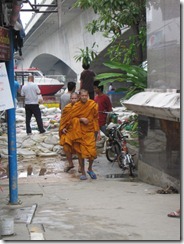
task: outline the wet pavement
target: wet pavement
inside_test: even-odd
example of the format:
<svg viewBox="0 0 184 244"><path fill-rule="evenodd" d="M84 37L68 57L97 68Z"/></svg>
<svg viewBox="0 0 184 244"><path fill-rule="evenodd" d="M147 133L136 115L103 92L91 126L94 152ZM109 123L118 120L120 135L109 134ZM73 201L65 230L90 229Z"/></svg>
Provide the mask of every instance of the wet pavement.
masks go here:
<svg viewBox="0 0 184 244"><path fill-rule="evenodd" d="M97 180L93 180L87 175L88 179L82 181L78 178L82 175L78 172L78 160L74 159L75 168L68 173L63 172L66 165L66 158L61 156L32 159L24 159L18 163L18 183L19 205L8 205L9 197L9 183L7 178L0 179L2 190L0 193L0 216L11 216L14 220L14 230L12 235L5 235L1 236L2 241L31 240L92 240L124 241L133 240L180 240L180 219L167 217L168 213L179 208L180 200L180 194L157 194L158 187L140 182L137 176L137 172L135 172L135 177L130 177L127 172L123 172L118 166L117 161L113 164L108 162L104 154L100 153L94 164L94 170L97 175ZM86 161L86 170L88 164Z"/></svg>

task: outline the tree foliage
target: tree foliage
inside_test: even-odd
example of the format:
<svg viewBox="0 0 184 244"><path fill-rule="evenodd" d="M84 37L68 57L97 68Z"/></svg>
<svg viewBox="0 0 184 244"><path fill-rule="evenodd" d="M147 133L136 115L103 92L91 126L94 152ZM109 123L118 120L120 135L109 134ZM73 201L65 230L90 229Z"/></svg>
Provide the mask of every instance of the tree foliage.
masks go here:
<svg viewBox="0 0 184 244"><path fill-rule="evenodd" d="M146 0L100 0L77 0L73 7L78 7L85 10L85 9L92 8L98 17L91 22L86 27L91 34L98 32L98 31L103 32L104 36L111 38L111 48L107 51L111 59L121 60L124 55L124 63L131 63L132 60L134 64L135 63L141 63L143 60L143 51L145 47L146 43ZM131 27L133 31L133 35L129 37L129 40L121 40L117 43L116 40L121 35L124 28L128 28ZM127 45L127 41L131 43L128 47Z"/></svg>
<svg viewBox="0 0 184 244"><path fill-rule="evenodd" d="M78 7L84 10L92 8L97 17L85 27L92 35L97 32L103 32L103 36L110 38L111 45L108 47L107 51L110 61L103 64L113 70L112 72L99 74L96 78L101 80L101 85L105 85L109 83L113 83L114 81L121 82L129 82L130 85L119 88L115 91L126 91L125 99L129 98L133 95L144 90L147 86L147 72L140 65L144 60L144 55L146 48L146 0L77 0L74 7ZM130 30L127 40L123 34L126 28ZM157 4L157 0L153 0L154 4Z"/></svg>

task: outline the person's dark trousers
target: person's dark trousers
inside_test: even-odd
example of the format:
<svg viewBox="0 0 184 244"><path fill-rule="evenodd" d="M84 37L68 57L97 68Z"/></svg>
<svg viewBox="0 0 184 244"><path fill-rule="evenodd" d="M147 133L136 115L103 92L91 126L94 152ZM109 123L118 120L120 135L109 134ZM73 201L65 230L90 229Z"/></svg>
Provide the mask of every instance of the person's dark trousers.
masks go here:
<svg viewBox="0 0 184 244"><path fill-rule="evenodd" d="M89 94L89 98L93 100L94 100L94 91L92 92L88 92Z"/></svg>
<svg viewBox="0 0 184 244"><path fill-rule="evenodd" d="M38 104L27 104L25 105L26 117L26 130L27 134L31 133L32 131L30 125L31 119L33 114L35 118L38 126L38 128L40 132L40 133L44 133L45 132L45 128L44 130L42 119L41 116L41 112Z"/></svg>

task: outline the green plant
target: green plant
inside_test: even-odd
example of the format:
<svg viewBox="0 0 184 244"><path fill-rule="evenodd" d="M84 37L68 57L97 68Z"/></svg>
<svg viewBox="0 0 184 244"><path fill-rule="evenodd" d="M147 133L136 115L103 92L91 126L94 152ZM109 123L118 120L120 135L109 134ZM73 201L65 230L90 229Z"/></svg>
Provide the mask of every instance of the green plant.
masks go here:
<svg viewBox="0 0 184 244"><path fill-rule="evenodd" d="M142 68L142 67L134 65L123 64L123 63L113 61L109 61L109 62L104 63L104 65L114 70L122 71L120 72L112 73L108 73L98 74L95 78L101 80L101 85L105 85L109 83L113 83L114 81L121 82L126 82L130 83L130 87L125 87L119 88L115 91L126 91L126 95L125 95L124 99L128 99L135 94L144 90L147 86L147 71Z"/></svg>
<svg viewBox="0 0 184 244"><path fill-rule="evenodd" d="M85 65L90 64L97 56L97 52L94 50L95 44L97 47L96 43L93 43L92 47L90 50L87 46L85 49L78 49L80 50L79 53L80 54L75 55L74 58L76 62L77 62L81 61L83 65L84 63Z"/></svg>

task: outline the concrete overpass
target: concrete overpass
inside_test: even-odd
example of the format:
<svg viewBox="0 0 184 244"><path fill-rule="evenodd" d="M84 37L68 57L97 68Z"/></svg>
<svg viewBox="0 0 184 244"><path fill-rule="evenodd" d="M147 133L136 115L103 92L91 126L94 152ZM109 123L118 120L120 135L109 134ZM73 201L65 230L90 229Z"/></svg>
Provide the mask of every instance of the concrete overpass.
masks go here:
<svg viewBox="0 0 184 244"><path fill-rule="evenodd" d="M79 53L79 49L84 49L87 45L90 49L95 41L98 45L97 53L99 53L98 57L91 66L97 74L100 66L100 72L102 72L102 63L105 59L104 56L107 47L110 43L108 38L103 37L102 33L97 33L92 36L85 28L86 24L90 22L97 17L92 10L83 11L80 9L75 9L71 7L76 0L61 1L63 2L58 1L58 13L44 13L40 14L34 13L26 26L25 30L26 36L24 40L24 46L22 50L23 55L21 60L15 56L15 64L20 68L38 67L45 75L57 75L61 74L66 76L66 81L74 80L77 81L82 70L81 62L75 62L74 56Z"/></svg>

